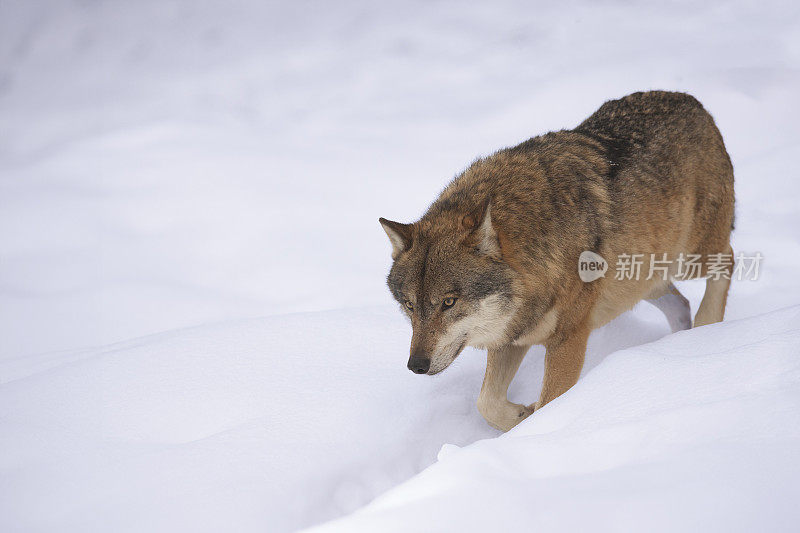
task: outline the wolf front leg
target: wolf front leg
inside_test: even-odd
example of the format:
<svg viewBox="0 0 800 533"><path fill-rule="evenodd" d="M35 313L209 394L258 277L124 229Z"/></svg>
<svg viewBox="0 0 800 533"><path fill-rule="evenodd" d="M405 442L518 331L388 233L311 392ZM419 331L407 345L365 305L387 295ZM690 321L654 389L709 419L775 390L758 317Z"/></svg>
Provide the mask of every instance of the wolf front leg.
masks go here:
<svg viewBox="0 0 800 533"><path fill-rule="evenodd" d="M488 350L486 371L485 376L477 403L478 410L490 425L502 431L508 431L533 412L532 408L510 402L507 398L508 388L528 350L531 345L519 346L511 344L497 350Z"/></svg>
<svg viewBox="0 0 800 533"><path fill-rule="evenodd" d="M589 328L581 327L562 340L555 343L546 345L545 368L542 390L539 401L535 404L534 409L542 407L565 392L577 382L583 365L589 332Z"/></svg>

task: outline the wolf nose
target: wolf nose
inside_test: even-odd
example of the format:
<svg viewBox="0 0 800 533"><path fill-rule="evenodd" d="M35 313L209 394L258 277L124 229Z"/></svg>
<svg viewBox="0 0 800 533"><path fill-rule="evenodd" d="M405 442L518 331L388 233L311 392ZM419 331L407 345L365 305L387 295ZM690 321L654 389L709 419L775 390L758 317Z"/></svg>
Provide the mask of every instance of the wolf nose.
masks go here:
<svg viewBox="0 0 800 533"><path fill-rule="evenodd" d="M408 368L413 372L417 374L423 374L427 373L430 367L430 360L421 358L410 358L408 364Z"/></svg>

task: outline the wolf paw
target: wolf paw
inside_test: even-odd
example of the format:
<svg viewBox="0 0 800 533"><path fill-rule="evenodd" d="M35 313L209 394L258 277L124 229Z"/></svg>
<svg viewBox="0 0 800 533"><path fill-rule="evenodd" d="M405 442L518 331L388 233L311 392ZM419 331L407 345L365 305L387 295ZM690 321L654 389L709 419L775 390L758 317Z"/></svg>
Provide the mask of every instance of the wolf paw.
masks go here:
<svg viewBox="0 0 800 533"><path fill-rule="evenodd" d="M489 424L496 429L503 431L508 431L532 413L528 407L506 401L502 402L497 402L487 401L479 399L478 405L478 409Z"/></svg>
<svg viewBox="0 0 800 533"><path fill-rule="evenodd" d="M518 417L520 421L526 418L532 414L535 410L536 408L536 404L531 404L527 406L521 406L520 413L519 411Z"/></svg>

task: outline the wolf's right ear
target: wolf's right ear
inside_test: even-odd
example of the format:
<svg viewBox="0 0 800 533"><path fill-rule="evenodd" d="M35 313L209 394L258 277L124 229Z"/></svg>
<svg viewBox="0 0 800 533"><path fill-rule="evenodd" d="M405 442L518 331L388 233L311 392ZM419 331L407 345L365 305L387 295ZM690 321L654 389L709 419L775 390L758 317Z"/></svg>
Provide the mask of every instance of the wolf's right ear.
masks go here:
<svg viewBox="0 0 800 533"><path fill-rule="evenodd" d="M392 221L382 218L378 220L389 238L392 245L392 259L396 259L401 253L409 248L411 244L412 232L412 225Z"/></svg>

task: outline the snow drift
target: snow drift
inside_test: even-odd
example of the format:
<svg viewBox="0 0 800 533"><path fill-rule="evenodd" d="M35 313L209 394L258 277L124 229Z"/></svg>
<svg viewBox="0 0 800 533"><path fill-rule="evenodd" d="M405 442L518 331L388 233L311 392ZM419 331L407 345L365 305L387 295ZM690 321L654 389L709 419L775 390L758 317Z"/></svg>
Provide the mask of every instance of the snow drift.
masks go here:
<svg viewBox="0 0 800 533"><path fill-rule="evenodd" d="M797 457L800 446L800 306L750 319L714 325L672 335L657 342L614 353L572 389L502 437L481 441L462 449L443 447L438 463L351 516L313 530L317 532L494 531L743 531L795 531L800 520L800 462Z"/></svg>
<svg viewBox="0 0 800 533"><path fill-rule="evenodd" d="M350 512L431 464L445 444L442 461L353 517L330 527L342 530L480 530L485 527L564 529L582 525L610 529L635 524L672 529L693 524L720 531L797 518L800 418L800 306L754 318L683 332L604 357L614 349L655 339L666 332L666 327L626 315L591 337L586 375L575 388L504 437L486 425L475 406L486 356L468 349L447 372L434 378L413 375L405 369L409 328L395 308L381 308L300 314L174 331L65 357L0 367L0 434L2 438L0 520L3 531L264 531L289 531ZM510 392L520 402L537 398L542 375L542 350L533 348Z"/></svg>

